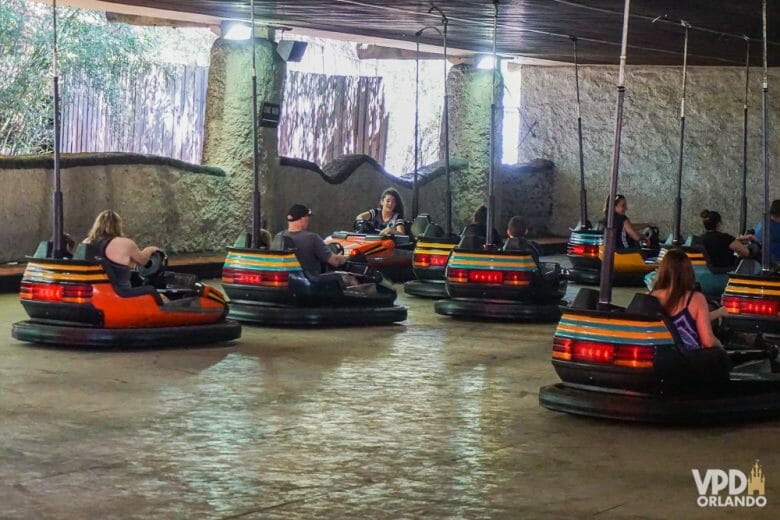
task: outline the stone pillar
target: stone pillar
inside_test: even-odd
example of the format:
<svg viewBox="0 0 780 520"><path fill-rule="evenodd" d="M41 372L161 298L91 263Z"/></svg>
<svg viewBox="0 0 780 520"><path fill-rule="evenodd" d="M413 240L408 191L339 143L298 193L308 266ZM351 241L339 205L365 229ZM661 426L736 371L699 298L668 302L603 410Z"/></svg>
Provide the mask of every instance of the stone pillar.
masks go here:
<svg viewBox="0 0 780 520"><path fill-rule="evenodd" d="M252 163L252 120L251 41L232 41L219 38L212 45L207 94L204 135L203 163L220 167L227 173L224 192L213 194L213 199L203 201L224 224L224 228L236 230L214 247L231 245L241 231L250 231L252 218L251 199L254 185ZM261 179L261 204L263 223L274 234L282 224L279 214L277 191L279 168L277 145L277 129L258 127L259 168ZM256 41L257 95L259 113L263 102L281 103L286 66L276 52L274 42L259 37Z"/></svg>
<svg viewBox="0 0 780 520"><path fill-rule="evenodd" d="M451 185L453 200L453 232L459 233L464 225L469 223L474 212L479 206L487 203L487 185L490 163L490 130L492 71L479 69L473 64L462 63L451 67L448 77L450 130L450 156L468 160L468 167L455 173L451 173ZM501 163L503 107L503 81L499 73L496 84L496 162L497 166L496 177ZM505 224L497 222L493 222L498 230ZM497 177L495 186L500 185Z"/></svg>

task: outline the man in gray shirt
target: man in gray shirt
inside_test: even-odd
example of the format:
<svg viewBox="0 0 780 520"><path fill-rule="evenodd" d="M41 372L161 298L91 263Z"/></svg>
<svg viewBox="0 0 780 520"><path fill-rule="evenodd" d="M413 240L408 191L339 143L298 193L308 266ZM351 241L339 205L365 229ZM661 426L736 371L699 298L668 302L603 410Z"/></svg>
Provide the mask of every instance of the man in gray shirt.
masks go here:
<svg viewBox="0 0 780 520"><path fill-rule="evenodd" d="M322 273L322 264L326 263L334 267L342 266L349 259L345 256L332 253L320 236L307 230L311 210L302 204L295 204L289 209L287 217L288 229L277 234L291 238L295 245L297 257L304 271L313 275L318 275Z"/></svg>

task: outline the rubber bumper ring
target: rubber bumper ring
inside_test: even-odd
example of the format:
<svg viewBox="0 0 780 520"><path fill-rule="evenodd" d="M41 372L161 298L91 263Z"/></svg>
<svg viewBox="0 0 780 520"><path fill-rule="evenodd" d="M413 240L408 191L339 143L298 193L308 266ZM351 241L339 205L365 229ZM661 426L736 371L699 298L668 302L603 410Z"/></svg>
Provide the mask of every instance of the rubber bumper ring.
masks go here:
<svg viewBox="0 0 780 520"><path fill-rule="evenodd" d="M300 307L285 305L259 304L250 304L230 301L228 317L235 320L256 325L273 326L308 327L331 327L391 324L406 320L407 316L407 309L401 306L379 307Z"/></svg>
<svg viewBox="0 0 780 520"><path fill-rule="evenodd" d="M445 281L434 281L412 280L404 283L404 292L407 294L418 297L425 298L438 299L447 298L446 283Z"/></svg>
<svg viewBox="0 0 780 520"><path fill-rule="evenodd" d="M441 315L459 317L520 321L546 321L553 322L560 319L561 313L559 306L562 302L557 302L550 304L533 304L499 300L488 300L457 298L436 301L434 306L435 312Z"/></svg>

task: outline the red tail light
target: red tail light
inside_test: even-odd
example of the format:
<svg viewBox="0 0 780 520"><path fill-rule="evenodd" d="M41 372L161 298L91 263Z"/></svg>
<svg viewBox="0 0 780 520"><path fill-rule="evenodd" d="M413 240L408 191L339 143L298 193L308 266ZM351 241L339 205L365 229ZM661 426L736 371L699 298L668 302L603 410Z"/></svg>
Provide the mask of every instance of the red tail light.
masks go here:
<svg viewBox="0 0 780 520"><path fill-rule="evenodd" d="M652 367L654 358L654 348L645 346L623 345L617 347L614 357L614 364L624 366L635 368L648 368Z"/></svg>
<svg viewBox="0 0 780 520"><path fill-rule="evenodd" d="M447 264L448 255L430 255L430 265L433 267L443 267Z"/></svg>
<svg viewBox="0 0 780 520"><path fill-rule="evenodd" d="M654 359L654 347L650 346L630 345L621 345L602 342L581 341L555 336L553 340L552 358L558 360L602 364L611 364L619 366L634 368L652 368Z"/></svg>
<svg viewBox="0 0 780 520"><path fill-rule="evenodd" d="M91 285L83 284L61 284L30 282L22 281L20 291L20 298L29 300L55 302L72 303L86 303L93 297L93 289Z"/></svg>
<svg viewBox="0 0 780 520"><path fill-rule="evenodd" d="M447 262L448 255L437 255L431 254L415 253L413 256L413 263L415 267L444 267Z"/></svg>
<svg viewBox="0 0 780 520"><path fill-rule="evenodd" d="M603 363L612 363L615 353L615 347L613 344L593 342L575 341L573 346L572 359L576 361Z"/></svg>
<svg viewBox="0 0 780 520"><path fill-rule="evenodd" d="M570 244L567 249L568 249L567 253L570 255L579 256L584 256L597 257L599 253L599 246L597 245Z"/></svg>
<svg viewBox="0 0 780 520"><path fill-rule="evenodd" d="M481 270L470 270L468 273L469 282L480 283L499 284L503 283L503 272L499 271Z"/></svg>
<svg viewBox="0 0 780 520"><path fill-rule="evenodd" d="M509 285L527 285L530 281L531 273L527 271L512 271L510 272L504 272L504 278L503 283Z"/></svg>
<svg viewBox="0 0 780 520"><path fill-rule="evenodd" d="M553 348L552 357L555 359L559 359L569 361L572 359L572 348L573 340L569 338L564 338L555 336L553 340Z"/></svg>
<svg viewBox="0 0 780 520"><path fill-rule="evenodd" d="M469 271L465 269L459 268L449 268L447 273L447 277L448 281L456 283L467 283L469 280Z"/></svg>
<svg viewBox="0 0 780 520"><path fill-rule="evenodd" d="M222 279L223 283L245 285L265 286L282 287L288 284L289 272L265 271L259 271L229 268L223 268L223 274Z"/></svg>
<svg viewBox="0 0 780 520"><path fill-rule="evenodd" d="M415 253L413 256L413 262L414 266L419 267L429 267L431 264L431 255L427 254L421 254Z"/></svg>
<svg viewBox="0 0 780 520"><path fill-rule="evenodd" d="M774 300L751 298L746 298L730 295L724 295L722 298L722 305L727 309L730 314L748 314L770 316L777 316L780 302Z"/></svg>
<svg viewBox="0 0 780 520"><path fill-rule="evenodd" d="M455 283L503 284L507 285L522 286L529 285L531 278L531 272L527 271L508 271L486 270L471 270L460 268L448 268L448 281Z"/></svg>

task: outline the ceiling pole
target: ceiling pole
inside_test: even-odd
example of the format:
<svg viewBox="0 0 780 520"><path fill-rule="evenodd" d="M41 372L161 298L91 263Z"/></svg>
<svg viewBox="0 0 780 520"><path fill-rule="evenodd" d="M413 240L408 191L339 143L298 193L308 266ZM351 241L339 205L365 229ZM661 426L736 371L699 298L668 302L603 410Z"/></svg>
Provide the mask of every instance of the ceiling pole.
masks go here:
<svg viewBox="0 0 780 520"><path fill-rule="evenodd" d="M253 170L252 224L251 239L251 248L256 249L259 247L260 230L262 226L261 217L261 202L260 179L258 155L257 122L257 82L256 59L255 20L254 0L250 0L251 42L252 64L252 130L253 154L252 158Z"/></svg>
<svg viewBox="0 0 780 520"><path fill-rule="evenodd" d="M447 36L448 18L440 8L432 4L428 12L431 13L435 11L441 15L443 29L442 33L444 60L444 139L445 171L445 182L446 186L445 190L446 194L445 209L445 231L448 237L452 232L452 198L450 168L449 126L449 96L447 84Z"/></svg>
<svg viewBox="0 0 780 520"><path fill-rule="evenodd" d="M53 177L54 184L53 199L53 230L52 257L56 259L63 258L63 198L61 188L60 149L60 112L58 51L57 28L57 1L53 0L52 5L53 31L53 80L54 124Z"/></svg>
<svg viewBox="0 0 780 520"><path fill-rule="evenodd" d="M763 126L763 148L764 204L762 236L762 272L767 273L771 272L770 237L769 191L768 152L768 86L767 63L767 1L763 0L762 5L762 12L763 22L762 26L763 54L762 112Z"/></svg>
<svg viewBox="0 0 780 520"><path fill-rule="evenodd" d="M588 220L587 199L587 194L585 186L584 157L583 146L582 127L578 65L577 38L572 35L571 39L573 43L574 53L575 86L576 92L576 106L578 137L579 163L580 171L580 220L579 225L575 228L578 230L590 230L591 226Z"/></svg>
<svg viewBox="0 0 780 520"><path fill-rule="evenodd" d="M682 202L681 197L684 151L685 119L685 104L687 81L687 64L688 38L690 25L683 20L679 21L685 30L683 56L682 81L682 92L680 104L680 126L679 149L678 166L676 184L676 194L673 219L674 219L673 239L672 243L678 245L682 243L681 234L681 210Z"/></svg>
<svg viewBox="0 0 780 520"><path fill-rule="evenodd" d="M420 43L419 39L421 31L416 34L415 73L415 105L414 128L414 161L413 184L412 213L413 218L418 217L419 203L419 186L418 182L419 154L419 82L420 62L419 58L420 52Z"/></svg>
<svg viewBox="0 0 780 520"><path fill-rule="evenodd" d="M492 55L493 60L492 77L491 107L490 118L490 142L488 185L488 199L486 219L485 249L489 249L493 243L493 228L495 201L494 187L496 163L496 121L497 117L496 110L496 91L498 62L497 55L497 36L498 8L499 0L493 0L494 13L493 22Z"/></svg>
<svg viewBox="0 0 780 520"><path fill-rule="evenodd" d="M742 194L740 212L740 222L739 233L745 233L747 229L747 154L748 132L748 101L750 58L750 39L745 35L746 49L745 72L745 92L743 110L744 110L743 121L743 146L742 169Z"/></svg>
<svg viewBox="0 0 780 520"><path fill-rule="evenodd" d="M599 307L606 310L611 307L611 300L613 264L615 249L614 207L619 175L619 166L623 107L625 95L624 77L627 53L628 26L629 22L630 0L625 0L621 50L618 80L617 84L618 96L616 113L615 132L610 188L607 212L607 226L605 238L605 247L600 280Z"/></svg>

